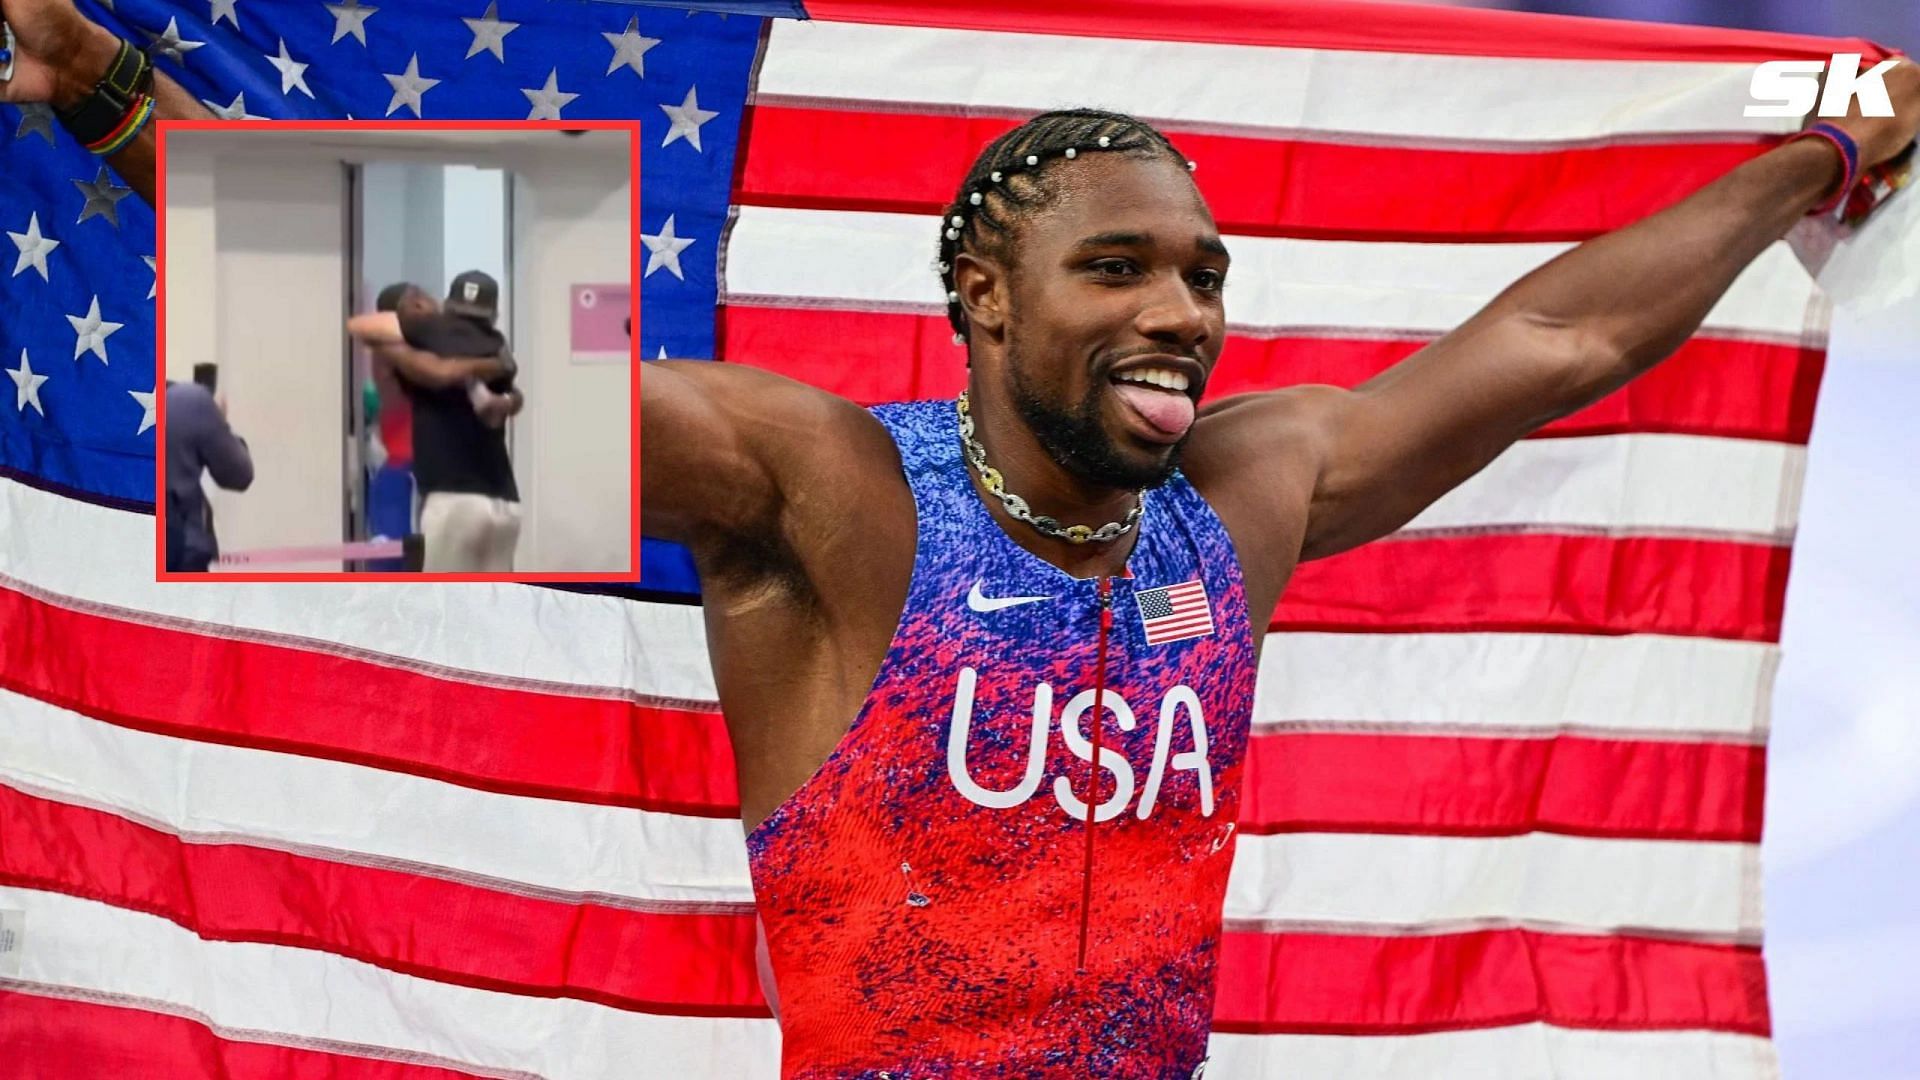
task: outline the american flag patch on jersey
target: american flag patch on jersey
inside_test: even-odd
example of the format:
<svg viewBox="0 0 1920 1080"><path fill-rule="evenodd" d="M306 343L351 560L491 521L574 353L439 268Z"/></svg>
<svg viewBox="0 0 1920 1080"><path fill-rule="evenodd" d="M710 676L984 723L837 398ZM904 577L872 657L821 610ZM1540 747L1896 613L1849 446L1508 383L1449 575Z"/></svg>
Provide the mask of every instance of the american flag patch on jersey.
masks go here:
<svg viewBox="0 0 1920 1080"><path fill-rule="evenodd" d="M1186 582L1140 591L1136 595L1148 646L1214 634L1214 628L1209 601L1202 583L1198 578Z"/></svg>

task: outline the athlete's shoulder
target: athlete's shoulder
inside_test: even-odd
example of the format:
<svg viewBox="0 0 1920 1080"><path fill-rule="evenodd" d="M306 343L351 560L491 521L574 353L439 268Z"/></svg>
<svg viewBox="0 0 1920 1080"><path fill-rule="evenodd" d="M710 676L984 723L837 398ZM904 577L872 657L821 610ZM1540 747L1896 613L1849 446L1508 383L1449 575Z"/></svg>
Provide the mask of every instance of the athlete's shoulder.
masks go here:
<svg viewBox="0 0 1920 1080"><path fill-rule="evenodd" d="M1316 467L1318 450L1329 426L1351 396L1351 391L1329 385L1303 384L1275 390L1235 395L1202 406L1185 453L1183 470L1204 490L1209 483L1234 478L1250 470L1267 475Z"/></svg>

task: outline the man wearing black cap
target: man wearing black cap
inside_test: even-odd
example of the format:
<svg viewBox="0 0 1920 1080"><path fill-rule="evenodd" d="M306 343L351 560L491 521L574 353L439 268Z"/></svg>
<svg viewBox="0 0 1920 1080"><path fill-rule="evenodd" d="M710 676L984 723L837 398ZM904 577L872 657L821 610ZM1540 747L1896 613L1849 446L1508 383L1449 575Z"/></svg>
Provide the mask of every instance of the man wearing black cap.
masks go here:
<svg viewBox="0 0 1920 1080"><path fill-rule="evenodd" d="M521 522L518 492L505 442L504 421L519 411L524 401L513 385L514 363L504 338L495 327L499 301L498 282L478 270L456 275L442 306L414 286L400 286L389 310L353 317L347 329L394 364L397 380L414 411L414 470L422 496L421 531L426 539L423 569L429 572L509 572ZM383 291L381 308L387 308L392 287Z"/></svg>

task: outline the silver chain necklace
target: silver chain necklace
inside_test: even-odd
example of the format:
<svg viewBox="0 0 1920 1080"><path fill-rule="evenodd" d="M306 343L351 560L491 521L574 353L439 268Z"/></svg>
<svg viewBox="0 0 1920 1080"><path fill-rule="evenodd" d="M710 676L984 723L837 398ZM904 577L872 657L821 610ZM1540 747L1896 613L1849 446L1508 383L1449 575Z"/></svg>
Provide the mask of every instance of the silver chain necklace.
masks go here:
<svg viewBox="0 0 1920 1080"><path fill-rule="evenodd" d="M1136 525L1144 510L1145 489L1137 491L1135 505L1124 518L1095 528L1084 525L1063 526L1054 517L1033 514L1024 498L1005 490L1002 474L987 463L984 447L975 439L975 426L971 417L968 391L962 390L956 401L959 430L966 457L990 493L997 497L1011 516L1028 524L1044 535L1077 544L1109 542L1124 535Z"/></svg>

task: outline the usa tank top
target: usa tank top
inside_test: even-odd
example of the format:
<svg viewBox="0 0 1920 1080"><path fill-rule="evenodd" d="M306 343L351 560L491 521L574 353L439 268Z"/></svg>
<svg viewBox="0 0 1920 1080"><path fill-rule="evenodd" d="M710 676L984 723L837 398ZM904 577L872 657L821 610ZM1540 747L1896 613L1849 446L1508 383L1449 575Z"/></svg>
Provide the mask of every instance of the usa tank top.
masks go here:
<svg viewBox="0 0 1920 1080"><path fill-rule="evenodd" d="M1012 542L969 483L951 402L926 401L874 409L897 443L918 516L917 547L905 609L869 694L843 739L818 771L747 836L749 862L783 1029L783 1078L1192 1078L1204 1067L1254 682L1254 649L1240 569L1223 524L1182 475L1149 492L1125 575L1077 580Z"/></svg>

